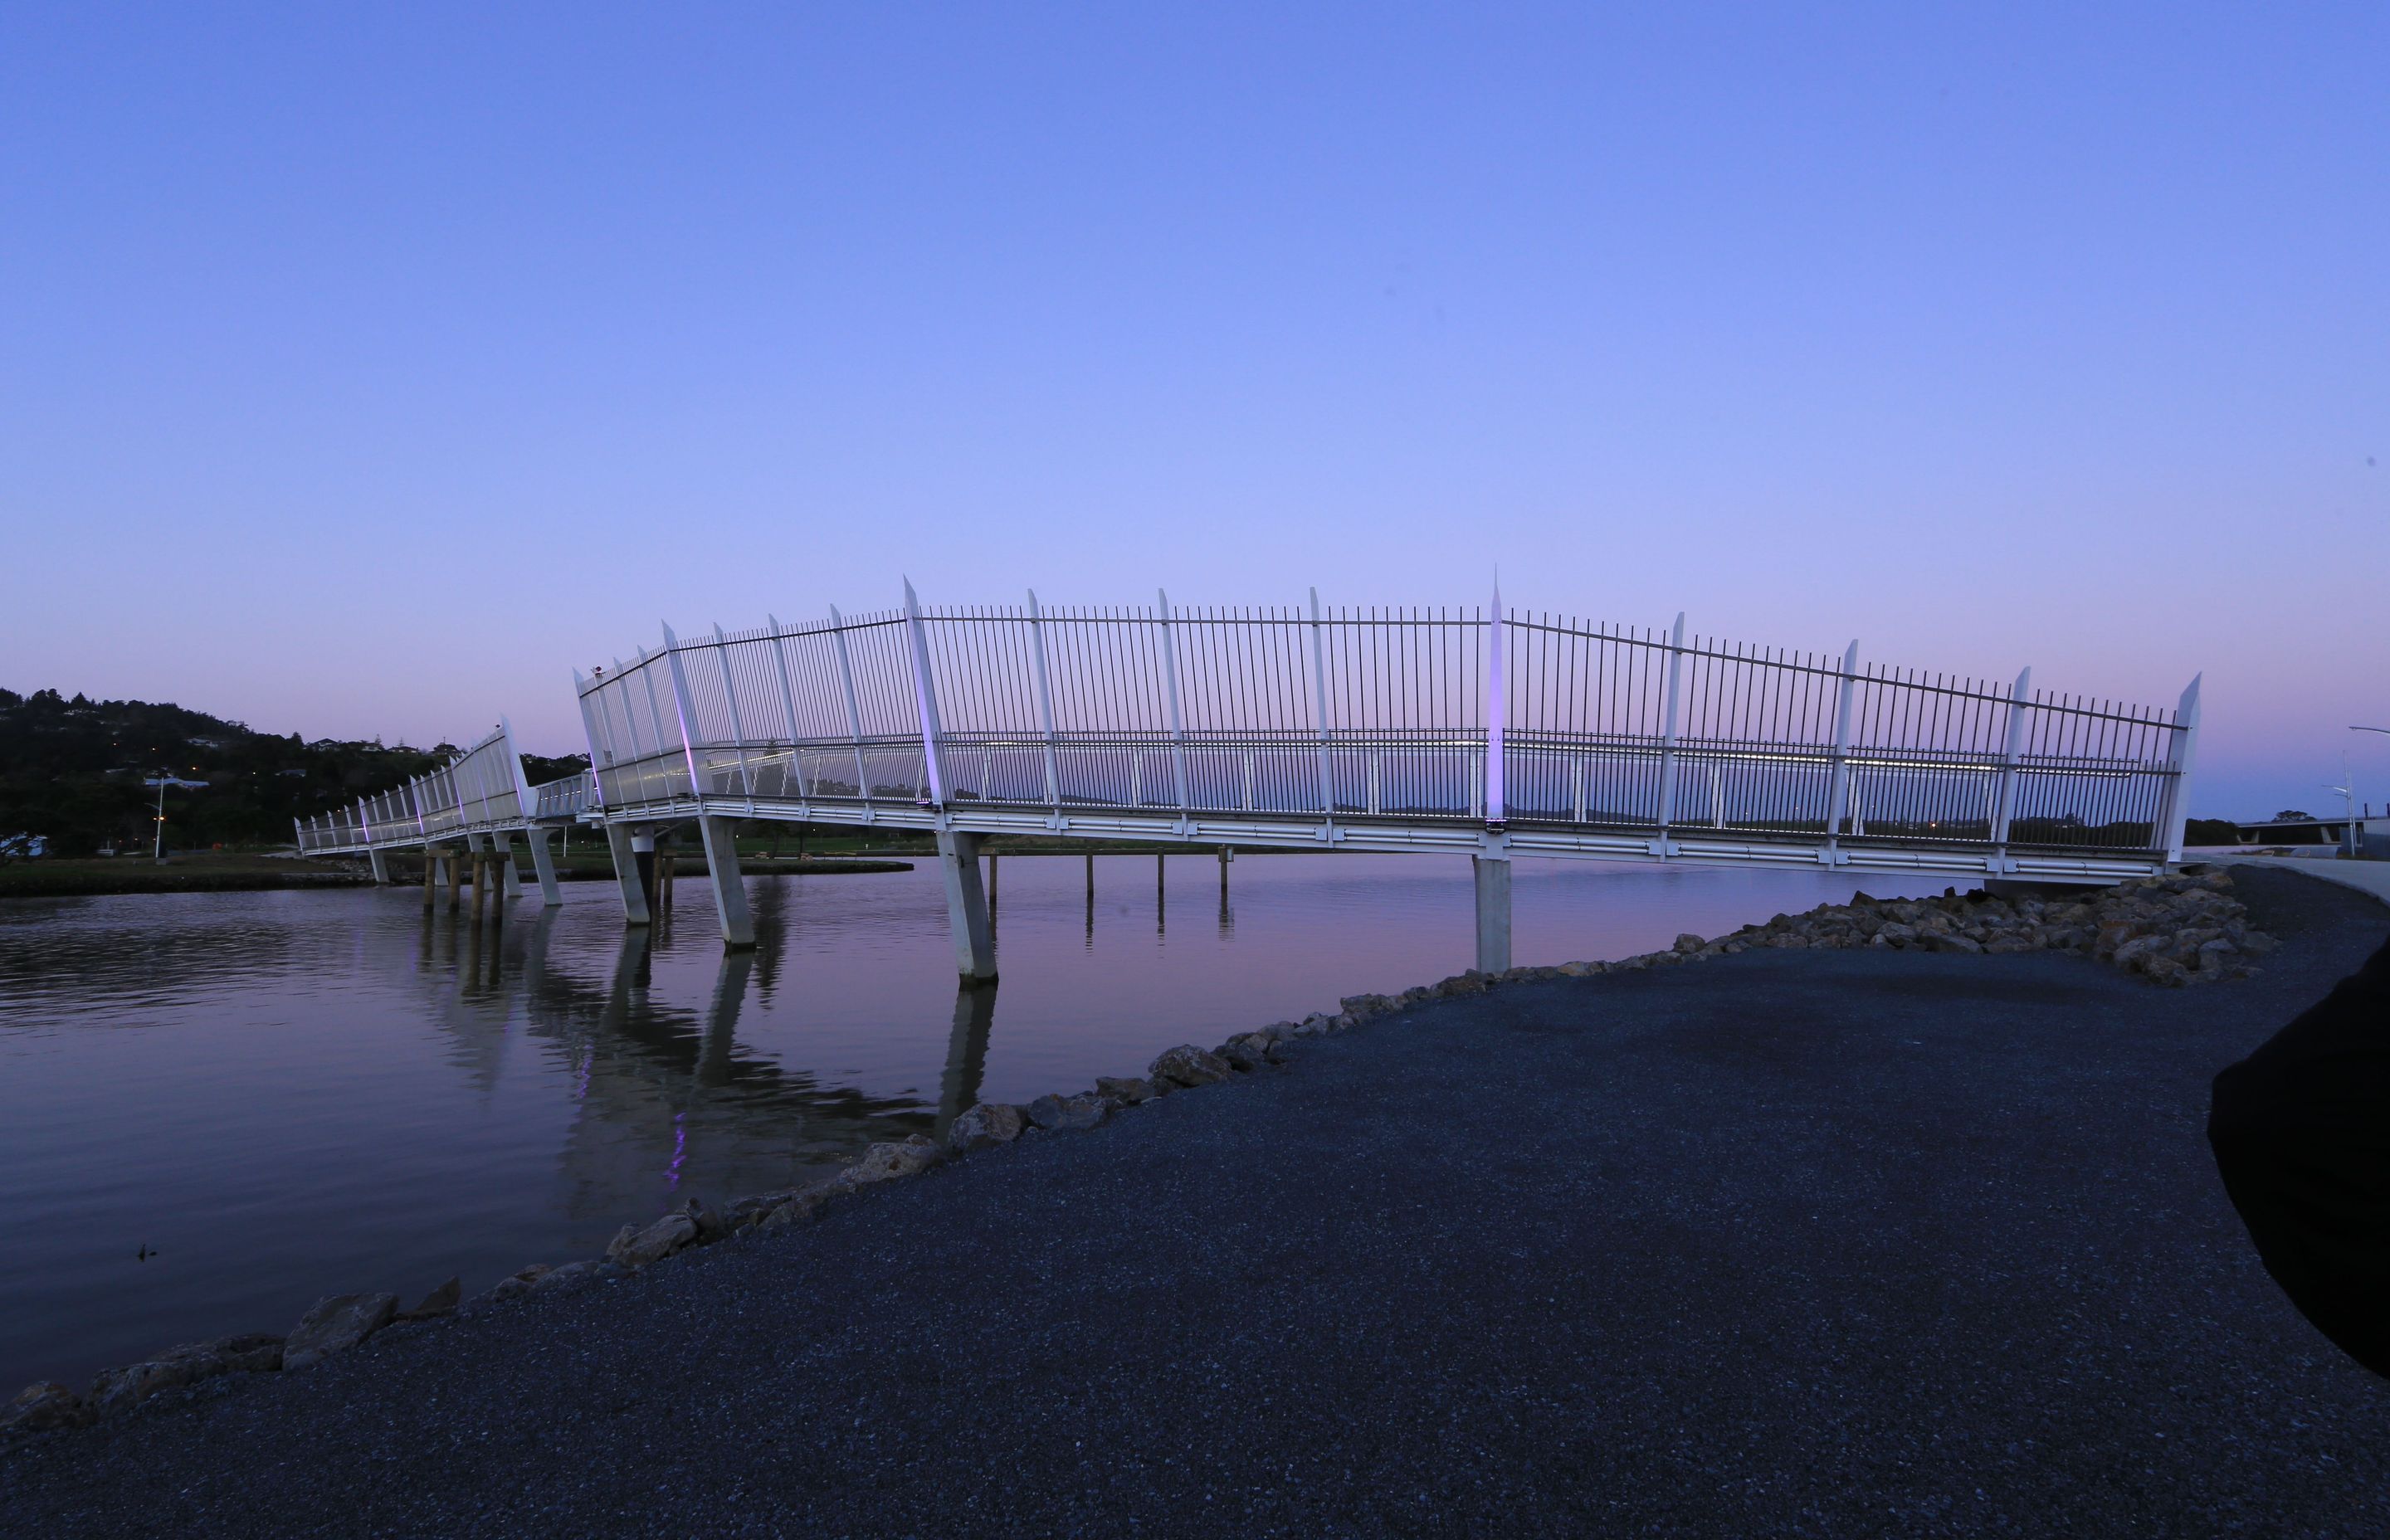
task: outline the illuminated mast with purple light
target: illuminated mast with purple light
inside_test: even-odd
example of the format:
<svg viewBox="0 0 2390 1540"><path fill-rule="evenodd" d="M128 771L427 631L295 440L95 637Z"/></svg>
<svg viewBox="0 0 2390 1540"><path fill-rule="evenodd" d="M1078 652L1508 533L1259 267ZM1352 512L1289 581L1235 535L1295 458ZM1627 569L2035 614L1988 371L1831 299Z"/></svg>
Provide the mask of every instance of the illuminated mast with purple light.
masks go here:
<svg viewBox="0 0 2390 1540"><path fill-rule="evenodd" d="M1502 831L1506 819L1503 740L1506 709L1504 643L1505 624L1497 572L1490 630L1484 817L1489 831Z"/></svg>

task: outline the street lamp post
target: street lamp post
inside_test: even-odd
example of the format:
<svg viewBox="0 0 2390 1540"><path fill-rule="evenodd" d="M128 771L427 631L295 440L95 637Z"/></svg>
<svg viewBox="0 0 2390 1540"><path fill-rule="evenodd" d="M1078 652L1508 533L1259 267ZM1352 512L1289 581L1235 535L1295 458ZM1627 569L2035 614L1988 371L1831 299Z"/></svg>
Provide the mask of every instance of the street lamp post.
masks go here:
<svg viewBox="0 0 2390 1540"><path fill-rule="evenodd" d="M2352 818L2349 836L2350 853L2353 857L2361 854L2363 847L2358 825L2355 818L2355 807L2353 790L2353 777L2349 777L2351 789L2349 795L2352 807ZM2373 733L2390 737L2390 727L2351 725L2348 730Z"/></svg>
<svg viewBox="0 0 2390 1540"><path fill-rule="evenodd" d="M161 769L158 776L145 780L144 784L158 788L157 808L154 822L155 836L153 846L153 860L162 865L162 834L164 822L163 804L166 789L174 783L174 778Z"/></svg>

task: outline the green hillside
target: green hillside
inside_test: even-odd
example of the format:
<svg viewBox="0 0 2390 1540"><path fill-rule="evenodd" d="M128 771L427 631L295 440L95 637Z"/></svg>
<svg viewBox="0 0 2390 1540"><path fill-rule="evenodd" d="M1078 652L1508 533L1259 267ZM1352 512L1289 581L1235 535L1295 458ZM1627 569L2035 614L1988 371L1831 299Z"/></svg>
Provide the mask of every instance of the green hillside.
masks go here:
<svg viewBox="0 0 2390 1540"><path fill-rule="evenodd" d="M445 743L427 749L275 735L174 704L65 698L52 688L23 695L0 687L0 841L20 833L45 837L51 855L87 855L109 844L147 851L151 844L157 792L142 781L161 773L204 786L169 789L165 796L166 842L170 851L289 843L292 819L321 814L435 768L456 750ZM585 761L527 762L533 781L570 772Z"/></svg>

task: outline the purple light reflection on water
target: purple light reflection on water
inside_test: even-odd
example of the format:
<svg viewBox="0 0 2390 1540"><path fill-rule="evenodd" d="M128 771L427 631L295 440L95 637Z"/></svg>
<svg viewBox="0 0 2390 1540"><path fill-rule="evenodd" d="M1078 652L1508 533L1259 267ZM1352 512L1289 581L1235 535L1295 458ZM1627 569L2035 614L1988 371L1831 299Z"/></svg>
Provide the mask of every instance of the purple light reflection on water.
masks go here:
<svg viewBox="0 0 2390 1540"><path fill-rule="evenodd" d="M1210 856L1172 856L1159 894L1153 856L1099 856L1091 905L1079 858L1006 857L996 919L1003 983L995 991L958 992L937 872L751 880L760 948L725 956L703 882L688 883L656 934L624 929L610 883L571 883L559 911L517 900L502 929L422 910L401 890L0 901L0 1204L17 1238L0 1256L0 1386L87 1376L179 1341L287 1327L320 1295L373 1288L418 1294L455 1273L476 1290L525 1265L597 1255L621 1224L655 1217L658 1182L719 1200L800 1184L877 1140L933 1130L942 1113L980 1097L1016 1101L1140 1069L1161 1049L1459 971L1471 954L1470 865L1462 858L1244 855L1230 866L1227 903ZM1519 862L1513 949L1522 964L1625 955L1850 894L1853 881L1821 873L1710 871ZM1940 882L1868 880L1877 894L1938 891Z"/></svg>

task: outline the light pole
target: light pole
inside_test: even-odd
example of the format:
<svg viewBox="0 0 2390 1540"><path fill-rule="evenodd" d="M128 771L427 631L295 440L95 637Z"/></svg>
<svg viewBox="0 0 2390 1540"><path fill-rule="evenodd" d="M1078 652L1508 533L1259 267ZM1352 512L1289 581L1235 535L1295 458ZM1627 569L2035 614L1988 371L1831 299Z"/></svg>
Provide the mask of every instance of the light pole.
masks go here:
<svg viewBox="0 0 2390 1540"><path fill-rule="evenodd" d="M2350 838L2351 853L2353 856L2362 853L2362 841L2356 823L2352 821ZM2351 725L2348 730L2373 733L2390 737L2390 727Z"/></svg>
<svg viewBox="0 0 2390 1540"><path fill-rule="evenodd" d="M2348 854L2353 860L2358 850L2358 833L2353 776L2347 755L2344 754L2344 784L2339 786L2326 786L2326 789L2344 796L2347 822L2345 827L2345 838Z"/></svg>
<svg viewBox="0 0 2390 1540"><path fill-rule="evenodd" d="M155 836L153 850L153 860L162 865L162 832L165 820L163 815L163 801L166 789L175 780L161 768L157 777L145 780L144 784L158 788L157 810L154 821Z"/></svg>

